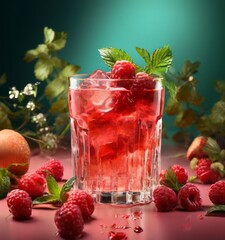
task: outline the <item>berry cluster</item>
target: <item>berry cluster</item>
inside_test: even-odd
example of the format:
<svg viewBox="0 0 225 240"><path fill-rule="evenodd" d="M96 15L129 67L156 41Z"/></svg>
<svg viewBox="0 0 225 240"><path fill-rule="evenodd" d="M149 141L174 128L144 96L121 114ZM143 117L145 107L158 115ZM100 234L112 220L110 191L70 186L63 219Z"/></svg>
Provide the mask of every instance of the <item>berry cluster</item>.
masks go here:
<svg viewBox="0 0 225 240"><path fill-rule="evenodd" d="M225 155L225 149L222 149L220 145L216 140L209 137L200 136L195 138L189 147L187 151L186 158L190 161L190 165L193 170L195 171L197 180L204 184L211 184L216 182L222 179L225 175L225 169L224 165Z"/></svg>
<svg viewBox="0 0 225 240"><path fill-rule="evenodd" d="M158 211L163 212L172 211L179 204L184 210L189 211L196 211L200 209L202 202L201 195L200 197L200 192L196 185L187 182L188 176L186 169L179 165L176 164L166 170L162 170L160 174L160 185L154 190L153 195L155 205Z"/></svg>
<svg viewBox="0 0 225 240"><path fill-rule="evenodd" d="M15 219L19 220L23 220L29 218L32 213L32 209L33 205L32 200L36 198L44 195L46 190L46 175L41 172L45 170L50 173L49 174L53 176L57 179L61 179L64 169L62 164L57 160L51 160L46 163L39 169L35 172L23 174L17 181L17 188L11 191L7 195L7 203L10 211Z"/></svg>
<svg viewBox="0 0 225 240"><path fill-rule="evenodd" d="M58 229L60 236L67 239L71 239L75 237L81 236L83 231L84 226L84 222L90 219L92 214L94 211L94 201L91 195L90 195L83 191L79 190L74 190L70 192L69 193L66 200L66 201L62 206L62 207L57 210L55 216L55 223Z"/></svg>

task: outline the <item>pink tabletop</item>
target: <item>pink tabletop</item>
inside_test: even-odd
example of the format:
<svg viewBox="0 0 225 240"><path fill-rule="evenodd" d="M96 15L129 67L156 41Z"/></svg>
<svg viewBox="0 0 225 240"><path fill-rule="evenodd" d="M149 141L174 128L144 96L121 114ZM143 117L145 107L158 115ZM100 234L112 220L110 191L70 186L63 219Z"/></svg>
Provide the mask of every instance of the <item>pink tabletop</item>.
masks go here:
<svg viewBox="0 0 225 240"><path fill-rule="evenodd" d="M213 239L220 240L225 239L225 220L223 217L205 216L208 207L212 205L208 197L208 190L210 185L196 184L200 189L203 200L203 207L201 211L193 212L187 212L179 210L175 210L171 212L161 213L157 211L153 203L144 206L122 207L117 207L109 205L97 205L93 214L93 218L90 222L85 223L83 235L81 239L86 240L107 240L110 231L119 232L124 232L129 240L196 240L200 239L209 240ZM32 216L30 220L18 222L13 219L8 210L5 199L0 200L0 240L60 240L61 238L57 235L57 231L54 220L55 209L33 209ZM164 169L176 163L188 168L190 175L193 174L188 166L189 162L178 154L185 153L184 149L172 146L163 146L162 157L162 168ZM72 172L70 158L70 151L61 151L53 157L61 161L65 168L64 178L67 179L72 176ZM29 171L32 172L42 165L49 157L36 155L32 157ZM141 227L144 231L137 233L135 232L135 227Z"/></svg>

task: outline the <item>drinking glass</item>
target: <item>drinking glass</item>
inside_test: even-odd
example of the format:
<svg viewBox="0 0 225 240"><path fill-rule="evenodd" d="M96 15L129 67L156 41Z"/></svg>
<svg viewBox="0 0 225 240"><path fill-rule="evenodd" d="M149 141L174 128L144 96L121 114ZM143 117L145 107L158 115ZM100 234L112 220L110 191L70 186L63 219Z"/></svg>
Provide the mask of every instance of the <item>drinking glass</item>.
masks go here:
<svg viewBox="0 0 225 240"><path fill-rule="evenodd" d="M68 99L71 127L71 141L72 165L75 177L75 187L83 190L92 195L97 203L124 204L145 204L151 202L152 198L152 193L158 181L161 159L161 144L162 118L164 102L164 89L159 79L111 79L105 75L105 78L94 78L90 75L84 74L80 74L69 77Z"/></svg>

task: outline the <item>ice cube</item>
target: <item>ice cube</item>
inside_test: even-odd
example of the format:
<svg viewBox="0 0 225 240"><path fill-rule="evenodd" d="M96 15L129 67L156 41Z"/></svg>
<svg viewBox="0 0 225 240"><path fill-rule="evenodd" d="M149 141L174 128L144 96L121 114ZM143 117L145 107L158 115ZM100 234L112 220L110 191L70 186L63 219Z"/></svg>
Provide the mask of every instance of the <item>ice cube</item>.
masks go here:
<svg viewBox="0 0 225 240"><path fill-rule="evenodd" d="M90 78L97 79L109 79L109 75L105 72L99 69L95 71L90 75Z"/></svg>

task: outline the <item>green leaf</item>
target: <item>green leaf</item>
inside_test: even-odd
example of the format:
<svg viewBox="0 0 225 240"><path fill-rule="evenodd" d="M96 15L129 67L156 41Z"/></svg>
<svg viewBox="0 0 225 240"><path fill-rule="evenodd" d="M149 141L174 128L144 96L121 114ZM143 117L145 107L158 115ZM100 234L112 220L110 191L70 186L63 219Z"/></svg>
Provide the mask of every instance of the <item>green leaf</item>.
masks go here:
<svg viewBox="0 0 225 240"><path fill-rule="evenodd" d="M151 64L151 59L152 61L150 53L146 50L143 48L136 47L136 50L141 57L143 58L147 65Z"/></svg>
<svg viewBox="0 0 225 240"><path fill-rule="evenodd" d="M163 73L167 72L172 63L172 52L169 46L164 46L164 47L156 49L152 54L151 61L151 63L147 65L146 72L149 74L155 74L159 75Z"/></svg>
<svg viewBox="0 0 225 240"><path fill-rule="evenodd" d="M52 59L46 58L39 58L36 63L35 66L34 70L35 76L38 80L44 80L48 78L49 74L51 74L53 70L53 64L51 60Z"/></svg>
<svg viewBox="0 0 225 240"><path fill-rule="evenodd" d="M108 66L111 68L115 63L116 61L121 60L126 60L130 62L133 62L131 57L124 51L120 49L114 48L103 48L98 50L102 59L106 64Z"/></svg>
<svg viewBox="0 0 225 240"><path fill-rule="evenodd" d="M213 216L217 215L216 216L220 215L221 216L225 216L225 205L216 205L208 209L207 213L205 214L208 216Z"/></svg>
<svg viewBox="0 0 225 240"><path fill-rule="evenodd" d="M72 76L73 75L79 70L79 66L73 65L67 65L61 70L57 76L58 77L54 79L50 82L49 82L44 91L44 92L46 96L49 100L53 99L57 97L66 90L67 90L67 80L68 76Z"/></svg>
<svg viewBox="0 0 225 240"><path fill-rule="evenodd" d="M68 180L67 181L62 187L61 192L66 192L70 191L73 186L75 181L75 177L72 177Z"/></svg>
<svg viewBox="0 0 225 240"><path fill-rule="evenodd" d="M2 199L6 197L8 192L10 191L10 183L11 185L9 174L8 176L8 171L6 169L2 168L0 168L0 199Z"/></svg>
<svg viewBox="0 0 225 240"><path fill-rule="evenodd" d="M186 128L190 126L196 121L197 117L196 113L195 112L193 109L189 108L184 111L180 112L177 116L175 122L176 126L180 128Z"/></svg>
<svg viewBox="0 0 225 240"><path fill-rule="evenodd" d="M30 62L40 57L47 57L49 53L49 52L48 48L46 44L39 44L36 49L34 49L28 50L25 54L24 59L26 62Z"/></svg>
<svg viewBox="0 0 225 240"><path fill-rule="evenodd" d="M55 203L59 201L60 200L53 195L44 195L46 196L42 196L34 199L33 201L33 205L44 204L51 203Z"/></svg>
<svg viewBox="0 0 225 240"><path fill-rule="evenodd" d="M215 82L215 90L219 93L223 95L225 94L225 81L219 80Z"/></svg>
<svg viewBox="0 0 225 240"><path fill-rule="evenodd" d="M0 110L0 130L4 129L8 128L6 129L10 129L14 128L12 126L12 124L8 115L7 113L6 115L6 112L1 111L1 107Z"/></svg>
<svg viewBox="0 0 225 240"><path fill-rule="evenodd" d="M63 32L56 32L49 28L45 27L44 30L45 42L50 50L52 51L56 51L60 50L65 47L67 39L67 33Z"/></svg>
<svg viewBox="0 0 225 240"><path fill-rule="evenodd" d="M160 182L160 184L168 187L172 189L176 192L180 192L179 191L182 186L183 185L179 183L177 179L177 177L174 171L170 168L169 167L166 171L166 173L163 178Z"/></svg>
<svg viewBox="0 0 225 240"><path fill-rule="evenodd" d="M197 62L192 63L189 61L185 61L184 65L183 66L181 71L180 76L179 78L184 81L188 81L190 76L191 76L198 71L198 68L200 64L201 63L197 61Z"/></svg>
<svg viewBox="0 0 225 240"><path fill-rule="evenodd" d="M53 41L55 37L55 33L51 28L45 27L44 30L44 42L47 44L52 43L52 41Z"/></svg>
<svg viewBox="0 0 225 240"><path fill-rule="evenodd" d="M60 197L60 192L61 190L57 182L54 177L50 175L50 177L49 175L46 179L49 192L57 199L61 198Z"/></svg>
<svg viewBox="0 0 225 240"><path fill-rule="evenodd" d="M182 110L182 106L181 102L178 102L175 98L171 97L170 97L167 101L166 105L165 110L168 115L176 115Z"/></svg>
<svg viewBox="0 0 225 240"><path fill-rule="evenodd" d="M68 180L67 181L62 187L60 194L60 199L63 199L63 197L65 193L70 191L73 186L75 181L75 177L73 177Z"/></svg>
<svg viewBox="0 0 225 240"><path fill-rule="evenodd" d="M199 106L201 105L203 101L203 97L202 97L199 95L198 94L195 87L191 84L188 82L185 83L177 88L177 90L176 97L178 101L181 101L190 103L194 105Z"/></svg>

